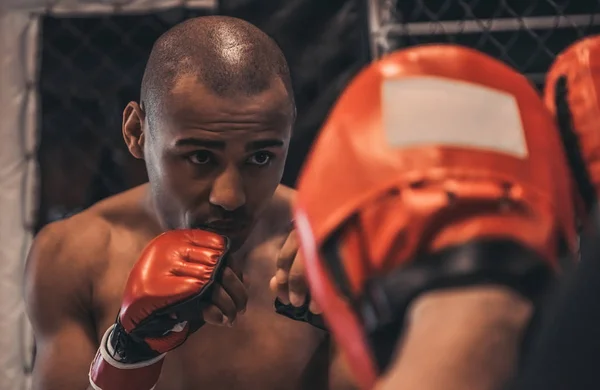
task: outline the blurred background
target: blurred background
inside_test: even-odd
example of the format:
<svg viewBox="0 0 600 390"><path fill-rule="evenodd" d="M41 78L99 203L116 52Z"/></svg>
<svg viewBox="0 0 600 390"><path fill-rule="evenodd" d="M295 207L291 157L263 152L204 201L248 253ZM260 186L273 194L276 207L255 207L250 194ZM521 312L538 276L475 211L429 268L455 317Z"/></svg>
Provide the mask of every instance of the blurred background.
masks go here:
<svg viewBox="0 0 600 390"><path fill-rule="evenodd" d="M250 21L275 38L290 62L298 108L298 117L283 182L293 187L305 155L333 103L350 79L368 62L394 49L432 42L453 42L476 48L502 60L522 71L540 88L543 84L545 72L556 54L578 38L600 32L600 0L267 0L0 0L0 204L0 376L0 390L27 389L34 347L21 302L21 278L24 260L34 233L46 224L77 212L106 197L146 181L144 164L128 155L120 131L122 110L128 101L137 100L144 66L154 40L172 26L190 17L212 14L236 16Z"/></svg>

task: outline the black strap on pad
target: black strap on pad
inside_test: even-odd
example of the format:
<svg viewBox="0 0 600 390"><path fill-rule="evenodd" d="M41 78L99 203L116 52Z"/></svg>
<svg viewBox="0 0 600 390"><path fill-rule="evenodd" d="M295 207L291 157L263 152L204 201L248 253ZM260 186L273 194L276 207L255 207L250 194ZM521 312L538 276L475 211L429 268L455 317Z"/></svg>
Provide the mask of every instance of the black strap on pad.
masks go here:
<svg viewBox="0 0 600 390"><path fill-rule="evenodd" d="M310 294L308 295L305 303L301 307L296 307L290 304L285 304L281 302L277 297L275 300L274 305L276 313L297 321L310 323L309 324L323 330L327 330L325 323L321 315L317 315L309 311Z"/></svg>
<svg viewBox="0 0 600 390"><path fill-rule="evenodd" d="M418 258L388 274L370 280L366 287L364 295L355 301L355 307L363 321L379 369L383 372L391 360L404 324L404 318L411 301L421 294L433 290L474 285L495 284L507 286L534 302L538 301L546 292L554 280L553 274L550 268L537 253L515 241L503 239L484 239L449 248Z"/></svg>

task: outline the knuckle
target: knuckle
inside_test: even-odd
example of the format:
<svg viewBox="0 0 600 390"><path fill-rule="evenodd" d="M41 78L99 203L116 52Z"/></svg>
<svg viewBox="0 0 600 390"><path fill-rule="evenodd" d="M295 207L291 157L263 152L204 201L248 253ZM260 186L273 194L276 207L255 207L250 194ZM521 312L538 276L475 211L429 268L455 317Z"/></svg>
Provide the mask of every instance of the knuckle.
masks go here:
<svg viewBox="0 0 600 390"><path fill-rule="evenodd" d="M287 294L289 288L288 285L278 285L276 289L276 292L279 294Z"/></svg>
<svg viewBox="0 0 600 390"><path fill-rule="evenodd" d="M209 323L218 323L222 322L223 317L223 313L216 307L212 305L209 306L203 310L203 315L204 321L205 321Z"/></svg>
<svg viewBox="0 0 600 390"><path fill-rule="evenodd" d="M303 277L305 272L303 262L299 259L296 258L292 267L289 274L300 275L300 277Z"/></svg>
<svg viewBox="0 0 600 390"><path fill-rule="evenodd" d="M214 301L218 300L222 290L222 288L219 284L215 283L213 286L211 296L212 300Z"/></svg>
<svg viewBox="0 0 600 390"><path fill-rule="evenodd" d="M290 273L289 277L289 281L288 281L290 288L295 289L301 289L305 287L306 283L304 276L302 273L298 273L294 272L296 273Z"/></svg>
<svg viewBox="0 0 600 390"><path fill-rule="evenodd" d="M232 293L232 298L235 302L239 303L243 303L247 301L248 298L246 293L244 289L239 289Z"/></svg>
<svg viewBox="0 0 600 390"><path fill-rule="evenodd" d="M238 271L228 267L227 269L228 273L228 280L232 282L233 283L241 283L243 279L243 275L242 272L238 272Z"/></svg>
<svg viewBox="0 0 600 390"><path fill-rule="evenodd" d="M234 319L237 314L237 309L235 305L231 306L233 307L228 308L227 313L226 311L226 316L230 319Z"/></svg>
<svg viewBox="0 0 600 390"><path fill-rule="evenodd" d="M278 297L282 302L286 302L289 303L290 293L290 291L288 290L284 292L280 292L280 293L278 296Z"/></svg>
<svg viewBox="0 0 600 390"><path fill-rule="evenodd" d="M223 305L223 312L227 317L231 318L231 316L235 314L237 310L236 311L236 306L234 302L229 299L227 299L227 300Z"/></svg>
<svg viewBox="0 0 600 390"><path fill-rule="evenodd" d="M235 275L232 269L228 267L225 267L223 270L222 277L223 279L227 279L228 280L232 279Z"/></svg>
<svg viewBox="0 0 600 390"><path fill-rule="evenodd" d="M291 261L289 256L282 252L279 255L276 262L276 265L278 269L282 269L286 270L290 268L292 264L292 261Z"/></svg>
<svg viewBox="0 0 600 390"><path fill-rule="evenodd" d="M305 274L303 271L302 267L294 267L290 270L289 275L289 279L294 280L304 280L305 278Z"/></svg>

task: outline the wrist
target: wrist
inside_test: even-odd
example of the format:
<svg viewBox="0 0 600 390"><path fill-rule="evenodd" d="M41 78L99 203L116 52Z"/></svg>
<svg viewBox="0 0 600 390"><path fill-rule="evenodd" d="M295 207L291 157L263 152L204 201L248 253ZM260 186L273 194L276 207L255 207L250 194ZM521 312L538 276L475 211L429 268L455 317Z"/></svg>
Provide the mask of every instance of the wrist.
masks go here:
<svg viewBox="0 0 600 390"><path fill-rule="evenodd" d="M136 336L126 331L118 318L117 321L105 334L105 341L106 351L119 362L129 364L135 364L139 362L143 362L153 360L162 354L152 349L146 342L143 337Z"/></svg>
<svg viewBox="0 0 600 390"><path fill-rule="evenodd" d="M384 382L407 389L419 389L426 390L441 389L445 390L471 388L484 389L494 389L509 380L514 373L524 332L532 314L532 305L518 294L506 288L498 286L479 286L436 291L419 297L410 307L407 318L408 324L404 338L399 346L399 356L389 369Z"/></svg>
<svg viewBox="0 0 600 390"><path fill-rule="evenodd" d="M475 285L466 287L458 287L432 291L416 298L407 310L407 320L409 324L416 324L420 327L434 327L439 331L439 319L444 317L444 323L451 326L455 326L458 333L468 337L474 336L472 330L463 325L470 324L472 328L480 329L482 333L487 329L504 329L511 332L518 332L524 330L533 313L533 306L531 302L509 288L499 285Z"/></svg>
<svg viewBox="0 0 600 390"><path fill-rule="evenodd" d="M99 348L99 352L102 356L102 358L117 368L129 369L148 366L162 360L166 355L166 353L160 354L152 350L144 343L136 340L123 330L121 325L117 322L105 332Z"/></svg>
<svg viewBox="0 0 600 390"><path fill-rule="evenodd" d="M116 324L106 331L101 341L100 346L91 365L89 374L90 384L94 390L115 390L119 389L138 390L149 390L153 389L159 378L164 358L166 354L161 354L146 360L139 360L134 363L127 361L115 348L111 341L115 339L115 330L118 325Z"/></svg>

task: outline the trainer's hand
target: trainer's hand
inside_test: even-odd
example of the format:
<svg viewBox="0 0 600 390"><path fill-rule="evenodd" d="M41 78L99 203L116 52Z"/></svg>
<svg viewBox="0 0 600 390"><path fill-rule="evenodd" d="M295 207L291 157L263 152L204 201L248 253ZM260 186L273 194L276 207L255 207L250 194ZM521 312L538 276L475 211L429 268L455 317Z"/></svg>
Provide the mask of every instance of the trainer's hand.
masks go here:
<svg viewBox="0 0 600 390"><path fill-rule="evenodd" d="M318 315L322 312L314 301L306 302L309 297L309 292L305 274L304 261L298 250L298 242L295 230L292 230L288 236L278 255L277 262L277 269L275 275L270 282L270 287L280 301L284 304L299 307L308 304L311 312Z"/></svg>

